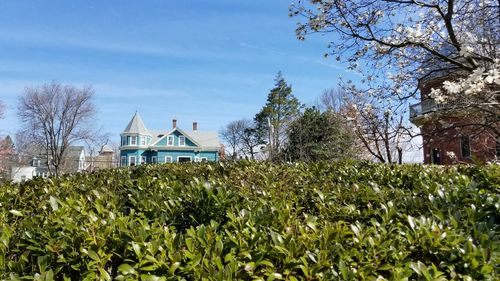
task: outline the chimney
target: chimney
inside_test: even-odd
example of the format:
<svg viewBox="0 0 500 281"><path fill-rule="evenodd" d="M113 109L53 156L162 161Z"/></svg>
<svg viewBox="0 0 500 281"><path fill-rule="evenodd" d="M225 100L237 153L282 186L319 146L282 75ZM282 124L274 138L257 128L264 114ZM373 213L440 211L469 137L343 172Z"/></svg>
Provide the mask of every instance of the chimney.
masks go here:
<svg viewBox="0 0 500 281"><path fill-rule="evenodd" d="M197 122L193 122L192 125L192 129L193 131L197 131L197 126L198 128L197 124L198 126Z"/></svg>
<svg viewBox="0 0 500 281"><path fill-rule="evenodd" d="M173 129L177 127L177 120L176 119L172 119L172 127Z"/></svg>

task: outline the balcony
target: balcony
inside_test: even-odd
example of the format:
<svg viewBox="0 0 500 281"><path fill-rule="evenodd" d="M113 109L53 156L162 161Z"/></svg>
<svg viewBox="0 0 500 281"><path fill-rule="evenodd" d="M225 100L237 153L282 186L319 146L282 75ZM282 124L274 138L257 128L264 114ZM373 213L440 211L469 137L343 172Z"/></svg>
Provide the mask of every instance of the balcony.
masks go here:
<svg viewBox="0 0 500 281"><path fill-rule="evenodd" d="M428 99L414 105L410 105L410 119L412 120L416 118L420 117L428 113L437 111L438 110L443 109L447 107L447 104L438 104L432 99Z"/></svg>

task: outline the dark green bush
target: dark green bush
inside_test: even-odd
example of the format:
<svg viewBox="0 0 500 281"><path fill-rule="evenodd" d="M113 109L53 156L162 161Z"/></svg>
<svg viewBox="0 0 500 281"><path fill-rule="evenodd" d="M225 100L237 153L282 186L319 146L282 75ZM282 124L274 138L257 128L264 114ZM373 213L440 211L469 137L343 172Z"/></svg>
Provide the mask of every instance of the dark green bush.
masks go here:
<svg viewBox="0 0 500 281"><path fill-rule="evenodd" d="M397 166L373 164L364 162L271 165L266 163L239 162L230 164L151 165L125 169L108 170L92 174L79 174L46 180L38 179L20 184L4 184L0 189L0 279L73 280L113 279L121 280L385 280L499 280L500 166L453 166L449 167L410 165Z"/></svg>

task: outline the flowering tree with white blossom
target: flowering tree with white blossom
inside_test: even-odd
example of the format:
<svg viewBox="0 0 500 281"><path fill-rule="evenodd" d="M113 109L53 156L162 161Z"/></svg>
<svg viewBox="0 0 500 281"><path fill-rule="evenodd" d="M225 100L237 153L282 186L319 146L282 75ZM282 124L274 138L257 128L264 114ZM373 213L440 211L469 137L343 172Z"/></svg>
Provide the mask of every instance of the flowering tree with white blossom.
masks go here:
<svg viewBox="0 0 500 281"><path fill-rule="evenodd" d="M500 108L500 1L484 0L299 0L290 5L290 15L302 18L296 30L297 37L302 40L312 33L331 33L335 35L328 46L329 50L326 56L335 56L337 60L346 61L351 69L357 70L364 76L362 89L368 95L382 100L393 100L389 104L394 105L398 102L407 102L418 97L418 90L427 81L439 77L447 77L443 83L430 91L430 97L444 108L471 112L471 117L477 117L477 112L481 113L481 118L471 118L470 126L486 128L499 136Z"/></svg>
<svg viewBox="0 0 500 281"><path fill-rule="evenodd" d="M325 91L321 97L321 107L334 111L345 118L351 126L357 139L357 147L358 156L362 158L371 159L383 163L402 163L403 159L403 153L407 151L410 147L410 143L411 129L403 118L401 111L404 107L402 103L397 104L393 104L389 101L380 100L375 97L357 89L352 83L344 86L342 90L333 90Z"/></svg>

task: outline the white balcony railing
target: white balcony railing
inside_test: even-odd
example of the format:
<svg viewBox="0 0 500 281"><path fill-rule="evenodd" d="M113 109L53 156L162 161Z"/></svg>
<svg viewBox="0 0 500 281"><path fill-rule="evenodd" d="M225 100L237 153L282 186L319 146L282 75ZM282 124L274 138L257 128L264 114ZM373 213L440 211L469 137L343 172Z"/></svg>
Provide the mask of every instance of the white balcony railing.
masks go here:
<svg viewBox="0 0 500 281"><path fill-rule="evenodd" d="M432 99L428 99L414 105L410 105L410 118L415 118L426 114L432 112L442 109L447 107L447 104L438 104Z"/></svg>

